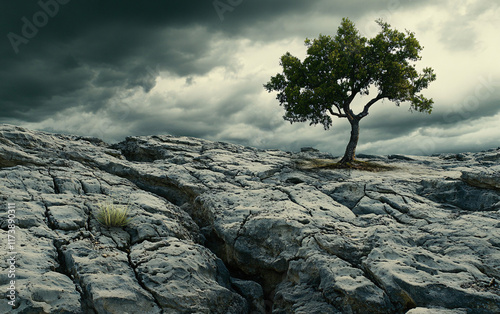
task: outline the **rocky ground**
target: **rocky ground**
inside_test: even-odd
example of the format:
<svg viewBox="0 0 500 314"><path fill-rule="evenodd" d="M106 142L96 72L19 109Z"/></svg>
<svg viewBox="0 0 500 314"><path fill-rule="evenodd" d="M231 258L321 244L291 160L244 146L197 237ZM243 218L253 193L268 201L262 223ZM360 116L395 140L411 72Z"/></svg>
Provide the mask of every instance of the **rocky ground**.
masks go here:
<svg viewBox="0 0 500 314"><path fill-rule="evenodd" d="M166 136L130 137L118 144L109 145L95 138L49 134L8 125L0 125L0 242L5 258L0 261L0 284L4 298L0 300L0 312L31 313L374 313L500 313L500 149L477 153L452 154L428 157L406 156L359 156L363 159L391 166L390 170L375 172L319 168L317 163L333 157L310 149L300 153L265 150L192 138ZM94 217L100 201L129 205L133 221L124 228L104 228ZM15 310L8 303L12 250L8 249L9 218L7 209L15 205Z"/></svg>

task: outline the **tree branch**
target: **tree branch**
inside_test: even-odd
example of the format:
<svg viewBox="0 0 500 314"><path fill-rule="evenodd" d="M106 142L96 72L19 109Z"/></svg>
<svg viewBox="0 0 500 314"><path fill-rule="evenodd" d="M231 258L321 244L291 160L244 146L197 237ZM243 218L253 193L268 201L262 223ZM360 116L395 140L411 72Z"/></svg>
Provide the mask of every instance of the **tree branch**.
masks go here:
<svg viewBox="0 0 500 314"><path fill-rule="evenodd" d="M346 115L341 113L339 109L339 113L334 112L331 108L328 108L328 110L332 116L333 115L336 116L340 118L345 118L348 116Z"/></svg>
<svg viewBox="0 0 500 314"><path fill-rule="evenodd" d="M354 99L358 93L359 92L357 89L355 92L354 90L346 101L346 104L345 102L344 107L349 107L351 103Z"/></svg>
<svg viewBox="0 0 500 314"><path fill-rule="evenodd" d="M359 119L361 119L369 114L368 113L369 108L379 100L384 98L386 97L381 94L379 94L379 95L368 102L364 107L363 111L356 116Z"/></svg>
<svg viewBox="0 0 500 314"><path fill-rule="evenodd" d="M343 104L343 109L345 113L345 115L350 121L358 117L354 115L354 114L350 108L350 105L359 91L353 91L349 97Z"/></svg>
<svg viewBox="0 0 500 314"><path fill-rule="evenodd" d="M342 113L340 106L337 104L335 104L335 106L337 109L339 114L343 114Z"/></svg>

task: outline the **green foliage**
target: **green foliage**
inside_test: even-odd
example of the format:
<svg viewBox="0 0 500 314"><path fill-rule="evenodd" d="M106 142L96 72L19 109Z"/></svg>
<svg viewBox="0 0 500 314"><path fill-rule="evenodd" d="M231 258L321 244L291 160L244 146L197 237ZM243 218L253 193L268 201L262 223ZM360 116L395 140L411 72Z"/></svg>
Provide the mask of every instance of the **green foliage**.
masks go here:
<svg viewBox="0 0 500 314"><path fill-rule="evenodd" d="M109 227L120 227L125 226L132 220L128 217L129 213L129 207L125 205L116 205L109 201L105 201L107 202L97 204L99 208L95 216L98 222L104 226Z"/></svg>
<svg viewBox="0 0 500 314"><path fill-rule="evenodd" d="M412 32L407 31L404 33L390 28L390 25L381 20L377 21L382 30L374 38L368 39L360 35L353 22L344 17L335 37L320 34L317 39L306 39L307 57L302 62L288 52L281 57L280 64L284 71L272 77L264 86L269 92L278 91L277 98L285 110L284 119L292 123L310 121L310 124L322 124L326 130L332 125L332 116L349 119L349 121L359 120L366 116L371 106L379 100L387 99L398 104L408 101L411 110L431 113L433 101L418 93L436 79L433 69L425 68L420 74L412 63L421 59L420 53L422 48ZM350 104L357 95L368 95L371 86L378 88L378 94L369 101L360 113L356 114L350 109Z"/></svg>

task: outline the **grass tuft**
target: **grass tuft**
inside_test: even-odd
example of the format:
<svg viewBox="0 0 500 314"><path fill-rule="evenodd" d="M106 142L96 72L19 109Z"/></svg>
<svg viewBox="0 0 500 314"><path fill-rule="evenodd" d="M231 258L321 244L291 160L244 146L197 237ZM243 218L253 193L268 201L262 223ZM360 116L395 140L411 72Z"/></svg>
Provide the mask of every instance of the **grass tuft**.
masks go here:
<svg viewBox="0 0 500 314"><path fill-rule="evenodd" d="M128 205L120 205L114 204L109 201L97 204L99 208L95 216L98 222L103 225L107 227L122 227L127 225L132 219L128 217L129 213L129 209Z"/></svg>

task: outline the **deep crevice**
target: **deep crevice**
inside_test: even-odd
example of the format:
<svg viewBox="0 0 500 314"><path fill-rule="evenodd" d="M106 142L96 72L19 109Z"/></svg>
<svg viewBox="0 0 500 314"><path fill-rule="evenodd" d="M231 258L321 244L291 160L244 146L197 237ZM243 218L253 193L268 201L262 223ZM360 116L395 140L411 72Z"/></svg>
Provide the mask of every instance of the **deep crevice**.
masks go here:
<svg viewBox="0 0 500 314"><path fill-rule="evenodd" d="M234 262L232 256L228 256L227 251L228 244L215 233L213 229L209 234L206 235L206 243L203 245L207 248L223 261L230 274L231 277L243 280L248 280L256 282L263 288L266 303L272 302L276 286L283 281L287 271L282 272L278 272L271 269L254 269L259 271L257 272L248 272Z"/></svg>
<svg viewBox="0 0 500 314"><path fill-rule="evenodd" d="M121 250L121 251L126 253L127 255L128 263L131 268L133 271L136 279L139 284L143 290L149 293L160 310L160 313L164 313L164 311L159 301L156 297L154 293L145 285L138 272L137 271L137 266L139 265L134 265L131 259L130 252L130 250Z"/></svg>
<svg viewBox="0 0 500 314"><path fill-rule="evenodd" d="M66 259L62 247L68 244L68 242L59 238L53 240L53 245L56 249L57 253L57 260L58 266L52 270L56 272L62 274L66 276L72 281L75 286L75 290L80 294L80 306L83 313L88 313L92 314L96 312L92 305L92 301L90 297L80 284L78 280L71 273L66 267ZM50 211L46 203L43 202L45 209L45 216L47 220L47 226L52 230L57 233L57 227L55 226L50 218Z"/></svg>
<svg viewBox="0 0 500 314"><path fill-rule="evenodd" d="M57 259L59 266L53 270L64 275L71 279L75 286L75 290L80 294L80 299L81 309L83 313L96 313L92 300L87 291L80 285L79 280L76 279L66 267L66 259L62 247L68 243L59 239L54 239L53 244L57 251L58 255Z"/></svg>
<svg viewBox="0 0 500 314"><path fill-rule="evenodd" d="M241 223L235 238L233 242L233 246L234 246L241 235L241 232L245 225L251 217L255 215L251 210L250 213L246 216L245 217Z"/></svg>
<svg viewBox="0 0 500 314"><path fill-rule="evenodd" d="M55 231L57 228L54 224L50 216L50 211L46 203L44 201L43 204L45 208L45 213L44 213L46 220L47 225L50 229Z"/></svg>
<svg viewBox="0 0 500 314"><path fill-rule="evenodd" d="M56 180L55 174L54 176L51 172L51 170L49 167L48 172L49 176L52 178L54 187L54 193L56 194L60 194L60 190Z"/></svg>
<svg viewBox="0 0 500 314"><path fill-rule="evenodd" d="M261 275L256 276L245 273L245 272L237 267L232 266L230 263L224 263L229 272L230 277L246 281L252 281L258 284L262 287L263 291L263 298L265 309L265 313L271 313L274 303L274 299L275 291L277 284L273 285L270 289L265 283ZM244 293L233 285L231 285L232 290L244 297ZM249 313L256 313L254 311Z"/></svg>
<svg viewBox="0 0 500 314"><path fill-rule="evenodd" d="M383 285L383 284L378 281L375 276L368 267L364 264L361 264L359 268L363 273L365 278L366 278L376 286L383 291L387 298L390 302L393 307L395 313L400 313L401 311L401 304L391 298L391 295ZM403 313L407 313L405 312L411 309L411 308L404 310Z"/></svg>
<svg viewBox="0 0 500 314"><path fill-rule="evenodd" d="M126 179L133 183L138 187L143 190L154 194L163 198L167 200L174 205L181 206L186 203L192 203L192 201L196 196L194 192L190 191L185 191L174 184L167 181L167 178L159 178L151 176L150 177L138 176L142 179L134 179L134 176L126 174L120 173L111 173L113 174Z"/></svg>

